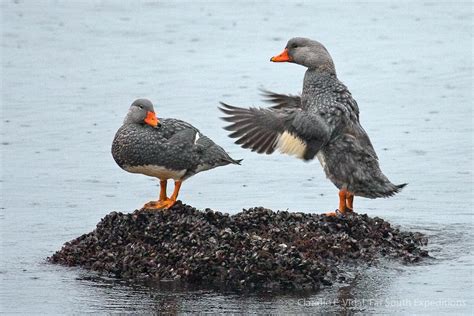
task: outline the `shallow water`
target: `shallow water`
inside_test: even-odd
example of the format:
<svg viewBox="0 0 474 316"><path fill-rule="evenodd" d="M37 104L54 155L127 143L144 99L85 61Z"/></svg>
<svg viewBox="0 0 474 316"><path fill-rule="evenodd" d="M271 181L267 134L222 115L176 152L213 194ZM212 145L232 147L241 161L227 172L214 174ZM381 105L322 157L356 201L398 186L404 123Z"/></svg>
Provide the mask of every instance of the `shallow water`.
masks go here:
<svg viewBox="0 0 474 316"><path fill-rule="evenodd" d="M210 2L117 3L110 1L67 2L53 1L30 2L2 1L1 193L0 310L8 313L157 312L259 312L280 313L319 312L465 314L473 313L473 225L472 34L472 9L470 3L358 4L290 2L244 4L232 2L221 4ZM254 206L313 212L333 211L337 203L337 190L324 176L318 162L305 163L283 155L262 156L240 149L227 137L216 105L220 99L236 105L261 105L258 86L280 92L299 93L304 69L292 64L271 64L268 59L282 50L290 36L306 36L322 41L333 55L339 78L349 86L361 109L361 121L374 143L384 171L394 183L409 182L403 192L392 199L356 199L356 210L387 219L403 229L423 231L431 236L430 250L436 260L413 266L391 264L386 268L372 268L362 272L351 285L329 288L315 295L241 295L199 291L166 290L126 284L116 280L99 278L84 270L46 264L44 259L60 248L63 243L93 229L98 220L112 210L131 211L158 195L157 180L125 173L116 166L110 154L110 143L130 103L139 96L152 99L159 116L186 119L228 150L234 158L244 158L243 166L227 166L197 175L184 184L180 198L190 205L233 213Z"/></svg>

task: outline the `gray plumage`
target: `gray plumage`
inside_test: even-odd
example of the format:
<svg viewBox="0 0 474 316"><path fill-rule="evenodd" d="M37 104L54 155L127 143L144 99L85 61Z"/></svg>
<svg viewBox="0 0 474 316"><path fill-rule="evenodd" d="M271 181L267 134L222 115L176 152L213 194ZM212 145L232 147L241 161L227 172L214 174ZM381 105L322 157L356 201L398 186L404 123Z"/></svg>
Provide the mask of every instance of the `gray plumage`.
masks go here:
<svg viewBox="0 0 474 316"><path fill-rule="evenodd" d="M157 177L163 180L170 178L177 180L184 180L199 172L229 164L240 164L240 160L234 160L219 146L190 124L180 120L170 118L166 119L160 119L157 128L145 124L144 119L149 111L154 112L152 103L145 99L138 99L131 106L122 126L118 130L112 144L112 155L117 164L126 171L144 174Z"/></svg>
<svg viewBox="0 0 474 316"><path fill-rule="evenodd" d="M340 189L345 189L359 196L371 198L392 196L406 185L395 185L390 182L380 169L377 155L367 134L359 122L359 108L346 86L338 80L332 59L325 47L317 41L303 38L294 38L289 41L286 48L290 61L307 67L301 96L279 94L263 90L264 100L275 105L268 108L241 108L222 103L221 111L228 115L222 119L233 124L224 128L232 132L229 136L237 139L236 143L258 153L272 154L278 148L282 153L293 154L305 160L318 158L328 178Z"/></svg>

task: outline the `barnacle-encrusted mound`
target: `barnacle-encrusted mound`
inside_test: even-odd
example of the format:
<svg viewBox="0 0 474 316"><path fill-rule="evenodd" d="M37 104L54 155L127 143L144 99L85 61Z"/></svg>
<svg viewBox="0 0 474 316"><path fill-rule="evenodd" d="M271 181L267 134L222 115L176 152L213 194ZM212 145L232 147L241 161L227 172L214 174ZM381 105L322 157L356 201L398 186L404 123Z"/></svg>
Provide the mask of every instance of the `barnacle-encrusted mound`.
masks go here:
<svg viewBox="0 0 474 316"><path fill-rule="evenodd" d="M124 278L147 281L178 280L185 283L209 286L225 286L237 289L263 288L268 289L317 289L322 285L329 285L341 275L344 265L348 263L372 262L382 257L396 258L406 262L416 262L429 254L421 248L428 241L421 233L403 232L381 219L356 214L344 219L315 214L274 211L260 207L252 208L232 216L208 209L201 211L179 202L168 211L152 212L145 210L138 210L130 214L112 212L99 222L95 230L66 243L62 249L49 258L50 262L73 266L80 266Z"/></svg>

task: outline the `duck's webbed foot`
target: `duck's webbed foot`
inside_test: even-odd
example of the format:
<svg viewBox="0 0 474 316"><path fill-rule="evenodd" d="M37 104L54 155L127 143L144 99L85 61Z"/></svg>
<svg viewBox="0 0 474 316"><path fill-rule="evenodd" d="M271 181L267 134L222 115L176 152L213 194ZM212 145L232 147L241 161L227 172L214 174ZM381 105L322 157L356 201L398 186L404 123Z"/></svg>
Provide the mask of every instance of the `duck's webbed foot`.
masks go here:
<svg viewBox="0 0 474 316"><path fill-rule="evenodd" d="M176 200L171 200L173 199L166 198L165 200L151 201L147 203L143 206L143 208L148 209L168 209L172 207L176 202Z"/></svg>
<svg viewBox="0 0 474 316"><path fill-rule="evenodd" d="M151 201L147 203L142 207L145 209L167 209L173 206L176 202L177 201L172 201L171 199L167 198L163 200L153 201Z"/></svg>
<svg viewBox="0 0 474 316"><path fill-rule="evenodd" d="M156 209L156 205L161 201L150 201L145 204L144 204L142 208L145 209Z"/></svg>
<svg viewBox="0 0 474 316"><path fill-rule="evenodd" d="M324 215L332 217L339 217L340 212L337 208L334 212L330 212L324 213Z"/></svg>
<svg viewBox="0 0 474 316"><path fill-rule="evenodd" d="M342 218L353 213L353 210L346 208L345 211L340 211L342 210L337 209L333 212L329 212L324 214L324 215L329 216L336 217L340 217Z"/></svg>

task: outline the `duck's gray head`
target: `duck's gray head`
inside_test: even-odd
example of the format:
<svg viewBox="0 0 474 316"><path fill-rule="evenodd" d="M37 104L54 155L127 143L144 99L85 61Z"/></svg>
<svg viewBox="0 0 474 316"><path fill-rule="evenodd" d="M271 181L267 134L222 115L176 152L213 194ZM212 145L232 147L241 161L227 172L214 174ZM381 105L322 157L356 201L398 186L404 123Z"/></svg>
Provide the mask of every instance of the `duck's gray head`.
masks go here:
<svg viewBox="0 0 474 316"><path fill-rule="evenodd" d="M152 102L147 99L137 99L132 103L126 116L124 120L124 124L147 124L153 127L159 126L159 121L156 116L153 106Z"/></svg>
<svg viewBox="0 0 474 316"><path fill-rule="evenodd" d="M297 37L289 40L283 52L279 55L272 57L270 61L277 62L290 62L302 65L310 69L320 70L322 72L328 72L335 75L335 69L334 64L330 55L326 48L320 42L306 38Z"/></svg>

